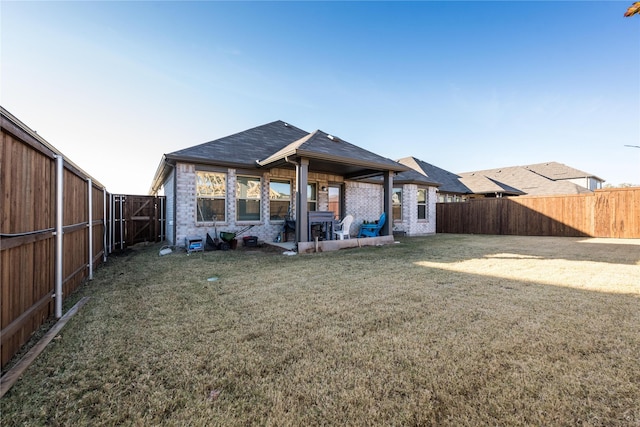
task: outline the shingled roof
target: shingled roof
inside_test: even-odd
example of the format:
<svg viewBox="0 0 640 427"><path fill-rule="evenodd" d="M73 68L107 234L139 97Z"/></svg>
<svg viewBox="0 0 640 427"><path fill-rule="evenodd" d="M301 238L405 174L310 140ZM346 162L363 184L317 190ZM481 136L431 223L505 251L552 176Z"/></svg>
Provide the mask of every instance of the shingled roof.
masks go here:
<svg viewBox="0 0 640 427"><path fill-rule="evenodd" d="M442 193L465 194L477 194L526 195L581 194L591 191L568 180L572 179L590 177L601 180L601 179L593 175L557 162L549 162L524 166L517 166L483 170L456 174L440 168L414 157L405 157L397 161L441 184L437 191Z"/></svg>
<svg viewBox="0 0 640 427"><path fill-rule="evenodd" d="M460 176L460 181L465 187L469 188L471 194L501 194L506 196L521 195L527 194L525 192L499 181L500 180L493 179L482 174L472 173Z"/></svg>
<svg viewBox="0 0 640 427"><path fill-rule="evenodd" d="M568 166L558 162L545 162L547 163L542 163L525 166L522 167L549 179L556 180L563 180L588 177L598 179L596 180L604 181L604 180L592 174Z"/></svg>
<svg viewBox="0 0 640 427"><path fill-rule="evenodd" d="M167 165L182 162L237 168L253 169L266 168L293 168L302 157L309 160L309 170L320 172L337 174L349 179L361 179L379 175L386 171L399 172L408 171L408 167L319 130L309 133L283 121L279 120L234 134L164 155L156 173L150 191L151 195L159 188L169 172Z"/></svg>
<svg viewBox="0 0 640 427"><path fill-rule="evenodd" d="M304 157L315 161L315 169L332 171L337 163L344 167L353 166L359 168L381 170L404 171L410 169L394 161L364 149L320 130L316 130L300 139L291 143L267 157L257 162L259 166L274 166L284 161L288 157Z"/></svg>
<svg viewBox="0 0 640 427"><path fill-rule="evenodd" d="M508 167L461 173L457 174L461 177L462 182L469 185L469 182L474 182L473 193L490 193L495 192L495 185L510 187L519 190L520 194L537 195L570 194L575 194L590 193L591 191L584 187L561 179L567 179L576 178L567 176L557 180L543 175L534 171L531 168L550 174L551 167L545 171L543 167L537 168L535 164L528 167L520 166ZM485 178L491 180L491 182L484 181L484 185L479 179ZM584 173L579 177L593 176ZM557 166L556 171L561 170Z"/></svg>
<svg viewBox="0 0 640 427"><path fill-rule="evenodd" d="M414 157L404 157L406 158L399 159L398 162L407 166L427 177L433 182L439 183L438 191L444 193L469 194L473 192L459 180L459 176L455 174L440 168Z"/></svg>
<svg viewBox="0 0 640 427"><path fill-rule="evenodd" d="M211 141L167 154L166 159L173 160L195 162L238 167L256 167L256 161L267 157L291 143L307 136L307 132L280 120Z"/></svg>

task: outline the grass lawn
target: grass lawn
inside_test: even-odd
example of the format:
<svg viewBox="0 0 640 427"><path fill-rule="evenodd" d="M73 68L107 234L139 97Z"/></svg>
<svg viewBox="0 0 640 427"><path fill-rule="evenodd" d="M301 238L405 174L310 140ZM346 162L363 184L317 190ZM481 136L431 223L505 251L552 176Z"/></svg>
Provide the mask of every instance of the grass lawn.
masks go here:
<svg viewBox="0 0 640 427"><path fill-rule="evenodd" d="M92 297L0 402L2 425L309 425L412 425L463 426L492 425L640 426L640 240L496 236L439 235L430 237L401 239L401 244L298 256L283 256L280 252L261 250L158 255L159 246L137 248L128 257L112 257L73 298Z"/></svg>

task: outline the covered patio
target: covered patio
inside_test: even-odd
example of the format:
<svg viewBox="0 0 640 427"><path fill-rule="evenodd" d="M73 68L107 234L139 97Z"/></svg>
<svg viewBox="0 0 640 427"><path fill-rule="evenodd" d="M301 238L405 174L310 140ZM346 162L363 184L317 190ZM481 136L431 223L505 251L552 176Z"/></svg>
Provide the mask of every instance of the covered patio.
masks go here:
<svg viewBox="0 0 640 427"><path fill-rule="evenodd" d="M395 174L409 170L409 167L356 146L324 132L317 130L283 148L267 158L255 161L259 168L295 169L295 186L294 190L295 206L294 213L296 241L301 252L310 248L319 249L310 232L310 217L312 222L315 212L308 211L307 188L309 172L325 173L342 176L345 181L379 181L382 176L383 200L383 211L387 218L380 232L380 236L390 236L386 239L376 238L378 240L392 240L392 213L393 179ZM333 241L329 244L323 241L321 247L334 248L362 245L362 242ZM355 240L364 241L368 238Z"/></svg>

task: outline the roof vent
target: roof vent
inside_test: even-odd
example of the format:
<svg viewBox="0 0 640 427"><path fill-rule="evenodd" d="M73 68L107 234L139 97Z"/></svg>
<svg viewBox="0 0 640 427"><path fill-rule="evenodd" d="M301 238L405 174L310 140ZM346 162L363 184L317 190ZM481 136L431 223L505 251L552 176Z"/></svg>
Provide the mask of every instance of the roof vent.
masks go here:
<svg viewBox="0 0 640 427"><path fill-rule="evenodd" d="M335 142L339 142L341 140L337 137L332 135L327 135L327 137L331 140Z"/></svg>
<svg viewBox="0 0 640 427"><path fill-rule="evenodd" d="M289 124L285 122L284 125L285 127L289 127Z"/></svg>

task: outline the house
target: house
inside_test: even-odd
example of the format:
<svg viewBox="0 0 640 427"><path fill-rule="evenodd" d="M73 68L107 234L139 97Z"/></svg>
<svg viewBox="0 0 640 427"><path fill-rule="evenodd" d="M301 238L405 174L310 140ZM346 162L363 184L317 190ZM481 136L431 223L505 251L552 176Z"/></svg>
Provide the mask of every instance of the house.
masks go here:
<svg viewBox="0 0 640 427"><path fill-rule="evenodd" d="M484 197L497 197L517 195L514 190L521 194L536 195L582 194L591 192L602 187L604 180L594 175L557 162L547 162L533 165L507 167L469 172L459 174L461 182L470 187L474 195Z"/></svg>
<svg viewBox="0 0 640 427"><path fill-rule="evenodd" d="M414 157L405 157L397 161L407 166L439 183L438 192L438 202L444 203L465 201L471 198L500 197L530 195L578 194L591 192L602 187L603 180L596 176L557 162L550 162L525 166L508 167L455 174L421 160Z"/></svg>
<svg viewBox="0 0 640 427"><path fill-rule="evenodd" d="M250 234L269 242L285 237L296 242L314 241L314 232L309 226L309 212L333 212L332 218L339 219L350 213L355 217L350 234L355 235L361 223L378 219L383 211L389 219L400 212L396 225L412 235L435 233L436 182L422 176L407 174L397 180L396 175L411 171L409 167L369 151L320 130L311 133L279 120L231 135L164 155L153 179L149 194L155 195L163 190L167 200L167 238L172 245L182 246L188 236L202 237L222 231L234 233L252 225ZM381 230L381 235L391 236L396 222L389 220ZM288 224L295 228L295 232L283 234Z"/></svg>

